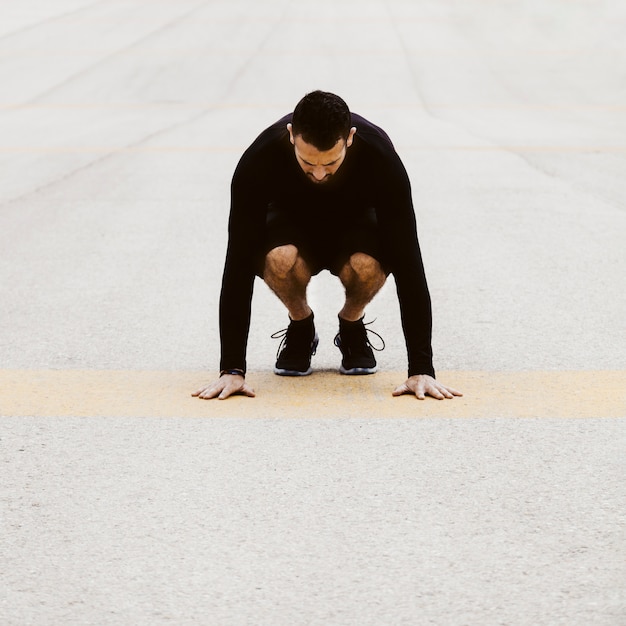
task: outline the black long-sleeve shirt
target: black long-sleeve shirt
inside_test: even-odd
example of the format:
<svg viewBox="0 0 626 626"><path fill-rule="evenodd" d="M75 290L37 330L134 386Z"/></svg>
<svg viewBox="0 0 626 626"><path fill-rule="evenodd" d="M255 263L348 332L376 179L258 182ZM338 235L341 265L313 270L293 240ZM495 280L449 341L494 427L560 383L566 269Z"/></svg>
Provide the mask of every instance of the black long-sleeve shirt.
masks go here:
<svg viewBox="0 0 626 626"><path fill-rule="evenodd" d="M337 199L345 198L375 208L376 212L385 267L394 275L408 357L408 375L427 374L434 376L431 341L432 324L431 303L418 241L410 183L406 171L389 138L385 132L359 115L352 114L352 123L357 129L352 146L348 148L344 161L329 183L321 185L309 181L297 162L286 125L291 121L291 113L263 131L242 156L232 178L228 244L220 300L221 369L246 368L246 354L256 267L263 250L268 205L275 203L298 207L298 198L301 205L311 206L311 198L332 200L333 206L341 206ZM329 219L322 210L319 219ZM333 228L332 220L327 227Z"/></svg>

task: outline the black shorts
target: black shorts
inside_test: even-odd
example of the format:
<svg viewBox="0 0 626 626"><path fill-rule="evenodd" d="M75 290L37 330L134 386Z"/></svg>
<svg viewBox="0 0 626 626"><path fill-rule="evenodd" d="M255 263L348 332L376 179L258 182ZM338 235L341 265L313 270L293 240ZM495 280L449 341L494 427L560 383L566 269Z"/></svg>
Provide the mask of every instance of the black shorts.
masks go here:
<svg viewBox="0 0 626 626"><path fill-rule="evenodd" d="M268 208L266 223L266 231L265 244L260 265L262 269L266 253L277 247L290 244L296 247L314 275L325 269L337 276L352 254L359 252L364 253L378 260L384 270L385 264L382 255L376 212L374 208L357 208L347 211L307 212L305 217L294 212L272 204Z"/></svg>

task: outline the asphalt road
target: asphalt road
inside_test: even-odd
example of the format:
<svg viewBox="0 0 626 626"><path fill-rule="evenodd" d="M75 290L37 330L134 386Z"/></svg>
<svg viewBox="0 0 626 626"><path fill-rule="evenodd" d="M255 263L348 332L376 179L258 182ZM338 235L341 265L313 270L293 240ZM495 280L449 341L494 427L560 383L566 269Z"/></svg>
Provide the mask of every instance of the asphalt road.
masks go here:
<svg viewBox="0 0 626 626"><path fill-rule="evenodd" d="M23 0L0 5L0 625L397 625L618 626L626 623L625 519L626 421L626 82L626 9L622 3L552 0L506 3L487 0L294 2ZM218 364L217 301L225 247L230 177L241 153L261 130L292 109L302 94L318 88L337 92L358 112L387 129L411 176L419 233L433 300L435 365L442 381L461 388L465 396L445 403L389 397L390 389L403 381L406 361L392 279L367 310L386 342L378 375L350 382L335 374L339 355L332 342L341 290L328 274L315 278L310 291L321 338L313 376L300 384L271 375L276 346L269 334L284 327L288 316L263 284L256 284L248 376L259 397L205 403L188 395L215 375Z"/></svg>

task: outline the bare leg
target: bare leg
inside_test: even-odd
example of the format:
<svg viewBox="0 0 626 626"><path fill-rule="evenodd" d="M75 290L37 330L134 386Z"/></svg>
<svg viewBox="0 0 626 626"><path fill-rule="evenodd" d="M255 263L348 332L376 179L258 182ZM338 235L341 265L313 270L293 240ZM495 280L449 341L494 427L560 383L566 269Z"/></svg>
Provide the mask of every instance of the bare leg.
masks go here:
<svg viewBox="0 0 626 626"><path fill-rule="evenodd" d="M312 313L307 301L306 290L311 278L311 273L306 263L299 254L297 248L293 245L289 244L272 249L266 256L263 277L265 282L287 308L290 318L295 321L307 318Z"/></svg>
<svg viewBox="0 0 626 626"><path fill-rule="evenodd" d="M370 303L386 281L386 275L377 260L365 253L354 253L339 273L339 277L345 288L346 294L346 300L342 309L339 313L340 318L349 321L357 321L363 317L365 306Z"/></svg>

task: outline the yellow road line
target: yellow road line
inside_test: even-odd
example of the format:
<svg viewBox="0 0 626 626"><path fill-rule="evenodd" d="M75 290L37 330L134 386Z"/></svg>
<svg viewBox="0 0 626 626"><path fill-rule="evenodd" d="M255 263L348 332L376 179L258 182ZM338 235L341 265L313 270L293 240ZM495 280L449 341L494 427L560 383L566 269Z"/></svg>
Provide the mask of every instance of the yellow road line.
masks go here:
<svg viewBox="0 0 626 626"><path fill-rule="evenodd" d="M542 371L520 372L457 371L441 372L438 377L443 382L463 392L464 397L443 401L428 399L422 402L410 396L391 397L391 390L405 379L403 372L381 372L373 376L345 377L333 372L316 372L307 378L290 378L278 377L269 372L250 372L248 379L257 392L257 398L234 397L224 401L193 399L190 394L213 377L212 373L193 371L31 370L0 370L0 416L150 417L227 418L455 418L605 418L626 417L626 371Z"/></svg>

